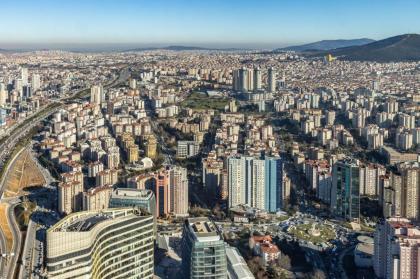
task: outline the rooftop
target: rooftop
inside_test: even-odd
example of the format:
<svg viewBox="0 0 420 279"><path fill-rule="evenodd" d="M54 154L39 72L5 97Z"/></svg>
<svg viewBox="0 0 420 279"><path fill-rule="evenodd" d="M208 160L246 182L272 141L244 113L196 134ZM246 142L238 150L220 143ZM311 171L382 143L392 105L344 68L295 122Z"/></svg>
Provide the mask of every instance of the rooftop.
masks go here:
<svg viewBox="0 0 420 279"><path fill-rule="evenodd" d="M127 188L117 188L112 191L111 196L112 199L149 199L153 196L153 192L150 190L139 189Z"/></svg>
<svg viewBox="0 0 420 279"><path fill-rule="evenodd" d="M68 226L64 228L67 231L76 231L81 232L88 231L92 228L97 224L101 222L112 218L111 216L107 215L92 215L94 216L89 216L83 219L76 220L72 223L68 224Z"/></svg>
<svg viewBox="0 0 420 279"><path fill-rule="evenodd" d="M111 209L94 211L84 211L70 214L65 217L49 229L50 232L86 232L91 230L97 225L103 222L114 219L128 216L133 215L140 216L141 212L136 209L132 208L115 208Z"/></svg>
<svg viewBox="0 0 420 279"><path fill-rule="evenodd" d="M238 251L235 247L228 246L227 245L226 250L227 259L230 264L232 268L228 270L229 273L233 273L237 276L232 278L250 279L254 279L255 278L249 269L245 261Z"/></svg>
<svg viewBox="0 0 420 279"><path fill-rule="evenodd" d="M215 224L205 217L199 217L197 218L188 218L186 222L186 223L190 230L190 232L194 234L198 241L213 241L220 240L221 238L219 234L218 230Z"/></svg>

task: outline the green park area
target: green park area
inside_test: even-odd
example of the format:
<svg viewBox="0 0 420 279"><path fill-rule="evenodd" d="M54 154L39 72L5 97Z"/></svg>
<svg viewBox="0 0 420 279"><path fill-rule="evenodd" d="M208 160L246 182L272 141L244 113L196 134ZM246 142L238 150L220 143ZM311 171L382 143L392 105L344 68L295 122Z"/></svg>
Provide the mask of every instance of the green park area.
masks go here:
<svg viewBox="0 0 420 279"><path fill-rule="evenodd" d="M228 98L222 97L211 97L204 93L197 92L193 92L181 103L181 107L186 107L197 110L213 109L216 110L224 110L225 106L228 104L229 100Z"/></svg>
<svg viewBox="0 0 420 279"><path fill-rule="evenodd" d="M292 235L299 239L314 243L315 244L319 244L333 239L337 236L334 231L330 226L319 224L315 226L311 224L300 224L296 226L291 226L288 231Z"/></svg>

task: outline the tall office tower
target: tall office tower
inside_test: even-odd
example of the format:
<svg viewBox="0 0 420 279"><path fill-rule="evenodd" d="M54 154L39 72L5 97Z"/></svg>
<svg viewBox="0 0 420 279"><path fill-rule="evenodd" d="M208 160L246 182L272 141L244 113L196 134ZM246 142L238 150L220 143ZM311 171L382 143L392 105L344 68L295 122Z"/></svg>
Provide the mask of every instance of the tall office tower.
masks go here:
<svg viewBox="0 0 420 279"><path fill-rule="evenodd" d="M254 69L254 77L253 82L254 82L253 86L254 91L257 91L261 89L262 87L262 82L261 71L259 67L255 68Z"/></svg>
<svg viewBox="0 0 420 279"><path fill-rule="evenodd" d="M283 202L286 197L284 197L282 189L283 185L283 163L281 159L272 157L265 159L265 209L269 212L276 212L283 208Z"/></svg>
<svg viewBox="0 0 420 279"><path fill-rule="evenodd" d="M169 178L170 200L170 204L171 212L176 216L188 216L188 186L187 169L177 166L171 166L169 169Z"/></svg>
<svg viewBox="0 0 420 279"><path fill-rule="evenodd" d="M24 86L23 87L22 92L22 96L24 99L29 98L33 97L32 96L32 91L31 86L27 85L26 85Z"/></svg>
<svg viewBox="0 0 420 279"><path fill-rule="evenodd" d="M130 78L129 83L130 90L131 89L136 89L137 87L137 83L136 79Z"/></svg>
<svg viewBox="0 0 420 279"><path fill-rule="evenodd" d="M140 210L144 210L150 214L154 216L154 230L156 233L157 216L156 203L156 199L154 194L152 190L139 189L125 188L117 188L112 191L109 201L109 208L132 207L137 207L142 209Z"/></svg>
<svg viewBox="0 0 420 279"><path fill-rule="evenodd" d="M156 200L153 191L149 190L138 189L126 188L115 188L111 193L109 204L109 208L130 207L136 206L145 210L149 213L156 217Z"/></svg>
<svg viewBox="0 0 420 279"><path fill-rule="evenodd" d="M100 104L105 101L105 96L103 88L101 85L95 85L91 87L90 102L93 104Z"/></svg>
<svg viewBox="0 0 420 279"><path fill-rule="evenodd" d="M240 91L241 89L240 74L240 70L237 69L232 71L232 89L235 91Z"/></svg>
<svg viewBox="0 0 420 279"><path fill-rule="evenodd" d="M196 279L206 278L207 279L223 279L227 278L226 244L224 242L216 225L207 218L205 217L200 217L198 218L188 218L185 222L183 230L182 243L182 269L185 278Z"/></svg>
<svg viewBox="0 0 420 279"><path fill-rule="evenodd" d="M412 223L409 219L392 217L387 219L382 223L378 224L374 236L374 249L373 266L375 274L378 278L395 279L407 279L420 278L420 261L418 260L420 257L420 229Z"/></svg>
<svg viewBox="0 0 420 279"><path fill-rule="evenodd" d="M22 81L22 85L28 85L28 69L23 67L21 69L20 78Z"/></svg>
<svg viewBox="0 0 420 279"><path fill-rule="evenodd" d="M23 84L22 79L16 79L15 78L13 87L18 93L19 97L22 97L23 89Z"/></svg>
<svg viewBox="0 0 420 279"><path fill-rule="evenodd" d="M162 170L158 172L157 172L154 178L155 183L153 183L149 184L154 192L155 194L157 207L156 208L156 215L160 217L167 216L170 212L170 205L169 201L170 197L169 184L169 174L167 170Z"/></svg>
<svg viewBox="0 0 420 279"><path fill-rule="evenodd" d="M6 87L4 83L0 83L0 107L6 105L7 100L8 96L8 91L7 93Z"/></svg>
<svg viewBox="0 0 420 279"><path fill-rule="evenodd" d="M79 181L73 180L75 181L63 182L58 185L58 211L61 213L69 214L73 212L80 211L83 205L82 199L83 187L83 183Z"/></svg>
<svg viewBox="0 0 420 279"><path fill-rule="evenodd" d="M245 68L241 68L239 71L239 85L240 91L245 92L249 91L248 90L248 70Z"/></svg>
<svg viewBox="0 0 420 279"><path fill-rule="evenodd" d="M276 73L274 69L273 68L269 68L268 70L267 87L269 92L275 92L276 88Z"/></svg>
<svg viewBox="0 0 420 279"><path fill-rule="evenodd" d="M32 89L34 92L36 91L41 88L41 82L40 75L35 73L32 75L31 84Z"/></svg>
<svg viewBox="0 0 420 279"><path fill-rule="evenodd" d="M254 89L254 71L251 69L246 69L247 75L247 90L248 92L252 92Z"/></svg>
<svg viewBox="0 0 420 279"><path fill-rule="evenodd" d="M351 221L358 221L360 213L360 173L358 161L346 159L335 163L333 167L331 198L330 208L332 213Z"/></svg>
<svg viewBox="0 0 420 279"><path fill-rule="evenodd" d="M68 215L46 231L46 256L47 278L53 279L72 278L96 278L100 279L111 278L153 278L154 272L154 245L153 216L142 212L135 208L117 208L98 211L85 211Z"/></svg>

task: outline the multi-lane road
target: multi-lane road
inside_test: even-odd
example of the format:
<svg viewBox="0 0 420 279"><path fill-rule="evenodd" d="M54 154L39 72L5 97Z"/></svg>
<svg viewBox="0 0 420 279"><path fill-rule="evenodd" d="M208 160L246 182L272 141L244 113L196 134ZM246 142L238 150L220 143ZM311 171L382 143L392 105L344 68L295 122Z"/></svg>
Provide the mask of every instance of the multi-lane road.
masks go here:
<svg viewBox="0 0 420 279"><path fill-rule="evenodd" d="M71 100L73 96L66 96L58 100L54 100L53 103L58 103L58 105L50 107L46 106L34 115L18 124L14 126L14 128L8 130L6 135L1 138L4 139L0 145L0 169L3 168L16 144L36 125L41 121L54 113L64 106L66 102ZM16 265L20 252L22 243L20 231L14 217L14 208L19 201L19 199L17 198L12 200L3 200L9 204L8 206L7 216L13 238L13 246L11 251L7 251L5 238L3 233L0 228L0 250L2 256L0 258L0 278L13 278L16 269ZM105 89L115 86L126 81L130 76L130 69L126 67L122 69L117 78L104 86ZM3 198L4 185L5 179L18 154L11 159L0 181L0 197ZM40 168L47 180L48 186L54 180Z"/></svg>

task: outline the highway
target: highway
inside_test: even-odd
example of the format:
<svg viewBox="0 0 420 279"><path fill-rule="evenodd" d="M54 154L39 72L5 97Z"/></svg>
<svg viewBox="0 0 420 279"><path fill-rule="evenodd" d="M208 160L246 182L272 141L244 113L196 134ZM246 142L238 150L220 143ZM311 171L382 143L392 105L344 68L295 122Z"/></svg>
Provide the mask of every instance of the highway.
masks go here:
<svg viewBox="0 0 420 279"><path fill-rule="evenodd" d="M48 117L63 107L66 101L72 100L72 96L66 96L56 101L51 102L60 104L59 105L46 110L47 106L46 106L34 115L30 116L30 118L23 120L12 128L8 130L10 134L2 137L6 138L0 145L0 168L2 168L10 155L16 144L34 127L42 120ZM16 204L16 200L11 201L6 201L10 206L8 207L7 216L13 236L13 244L12 251L6 251L6 243L3 232L0 229L0 246L2 257L0 257L1 278L12 278L16 269L16 265L21 249L22 241L20 231L14 217L14 208ZM127 67L122 69L117 79L114 80L103 87L105 88L109 88L126 81L130 76L130 69ZM3 197L4 183L6 177L14 161L23 149L11 159L5 172L1 179L0 186L0 196ZM47 187L49 187L54 180L45 169L44 169L39 165L37 160L35 160L47 181ZM78 91L79 92L84 91L85 89ZM7 260L6 263L5 256Z"/></svg>
<svg viewBox="0 0 420 279"><path fill-rule="evenodd" d="M3 278L5 273L9 274L9 268L6 268L6 260L8 265L13 258L12 254L15 250L12 249L12 251L7 251L5 238L3 233L0 229L0 236L1 250L2 256L0 259L0 263L1 271L3 275ZM16 159L24 149L23 149L16 153L15 155L11 160L9 165L8 165L0 182L0 195L2 199L3 197L3 193L4 189L3 188L5 180L5 179L8 175L10 170L14 163ZM9 218L10 216L10 204L8 207L8 213L7 215L9 224L11 224L11 222ZM13 234L13 239L18 238L17 234ZM16 231L12 230L13 233L16 233ZM12 278L10 277L4 277L7 278ZM6 269L8 270L6 273Z"/></svg>
<svg viewBox="0 0 420 279"><path fill-rule="evenodd" d="M15 271L21 248L21 244L22 238L20 230L15 218L14 211L15 206L21 201L18 198L10 201L8 201L9 205L7 213L7 216L13 236L13 244L12 251L10 255L9 265L7 273L7 278L14 278Z"/></svg>
<svg viewBox="0 0 420 279"><path fill-rule="evenodd" d="M50 212L44 207L51 207L37 201L37 205L39 205L32 214L30 222L29 222L22 254L22 264L19 273L19 278L39 278L42 271L42 266L44 261L43 256L44 247L42 239L46 238L45 237L47 227L51 226L56 221ZM52 183L56 181L51 175L49 171L39 164L36 154L33 150L29 153L44 177L45 183L44 188L40 190L40 194L45 192L49 196L56 197L56 188L52 186ZM56 198L49 201L53 204L56 200Z"/></svg>

